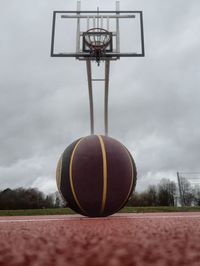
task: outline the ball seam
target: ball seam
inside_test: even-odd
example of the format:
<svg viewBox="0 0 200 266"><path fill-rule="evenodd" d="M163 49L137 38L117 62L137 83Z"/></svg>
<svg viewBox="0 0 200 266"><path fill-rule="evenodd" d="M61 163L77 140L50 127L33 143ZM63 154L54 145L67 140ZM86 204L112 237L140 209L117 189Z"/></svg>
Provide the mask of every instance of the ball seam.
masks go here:
<svg viewBox="0 0 200 266"><path fill-rule="evenodd" d="M74 156L78 146L83 139L80 139L76 144L72 152L72 154L70 160L69 175L71 190L75 201L77 205L83 213L87 216L88 216L87 212L83 209L80 203L76 194L73 182L73 177L72 168Z"/></svg>
<svg viewBox="0 0 200 266"><path fill-rule="evenodd" d="M102 203L100 213L101 215L104 212L106 203L107 195L107 162L106 151L105 144L102 137L100 136L98 136L100 143L102 155L103 163L103 188L102 199Z"/></svg>

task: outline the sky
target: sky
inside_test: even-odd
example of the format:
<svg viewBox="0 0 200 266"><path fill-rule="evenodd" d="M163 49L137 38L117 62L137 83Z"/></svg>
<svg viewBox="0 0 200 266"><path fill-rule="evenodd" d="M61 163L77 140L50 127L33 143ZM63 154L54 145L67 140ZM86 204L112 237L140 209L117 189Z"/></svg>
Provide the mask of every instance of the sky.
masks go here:
<svg viewBox="0 0 200 266"><path fill-rule="evenodd" d="M141 191L151 184L156 184L163 178L176 179L176 171L200 171L200 125L199 121L200 107L200 18L199 14L200 6L200 0L170 0L166 1L154 0L121 0L121 10L142 10L144 14L145 47L146 53L145 58L123 58L111 64L109 100L109 135L123 143L130 151L136 163L138 175L136 190ZM0 0L0 156L0 189L22 187L36 187L46 193L51 193L57 190L55 179L55 171L58 159L66 147L76 139L90 134L88 94L85 63L77 61L73 58L50 58L50 49L52 14L53 10L76 10L76 1L34 0ZM98 84L94 89L96 134L103 134L103 89ZM115 9L115 1L96 0L82 0L82 10L105 9L111 10ZM127 34L131 34L131 30L127 28Z"/></svg>

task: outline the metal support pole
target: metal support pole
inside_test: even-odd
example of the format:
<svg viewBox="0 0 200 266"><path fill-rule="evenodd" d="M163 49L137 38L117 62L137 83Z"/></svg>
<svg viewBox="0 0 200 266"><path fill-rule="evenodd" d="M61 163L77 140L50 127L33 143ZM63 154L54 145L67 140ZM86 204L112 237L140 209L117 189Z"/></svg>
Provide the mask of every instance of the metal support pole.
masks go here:
<svg viewBox="0 0 200 266"><path fill-rule="evenodd" d="M180 177L179 172L177 172L177 176L179 191L181 204L182 208L184 205L183 195L182 191Z"/></svg>
<svg viewBox="0 0 200 266"><path fill-rule="evenodd" d="M78 54L80 51L79 52L80 48L80 18L77 18L77 29L76 44L76 53ZM81 2L79 1L77 1L77 16L80 15L81 6Z"/></svg>
<svg viewBox="0 0 200 266"><path fill-rule="evenodd" d="M90 19L91 18L87 17L87 30L89 30L90 26Z"/></svg>
<svg viewBox="0 0 200 266"><path fill-rule="evenodd" d="M106 60L105 63L105 79L92 79L92 69L91 60L87 59L89 60L86 60L87 73L88 83L89 101L90 111L90 123L91 133L93 136L94 132L94 116L93 97L93 89L92 82L95 81L104 81L105 86L104 101L104 125L105 135L108 135L108 107L109 89L109 84L110 66L110 60Z"/></svg>
<svg viewBox="0 0 200 266"><path fill-rule="evenodd" d="M120 53L120 33L119 22L119 18L117 18L116 21L116 49L117 53ZM120 7L120 3L118 0L116 3L116 15L119 15Z"/></svg>
<svg viewBox="0 0 200 266"><path fill-rule="evenodd" d="M109 88L109 82L110 66L110 60L106 60L105 63L105 91L104 108L104 117L105 131L105 135L108 135L108 104Z"/></svg>
<svg viewBox="0 0 200 266"><path fill-rule="evenodd" d="M89 100L90 110L90 123L91 135L95 134L94 133L94 117L93 102L93 98L92 81L92 75L91 64L91 60L86 60L87 73L88 83Z"/></svg>
<svg viewBox="0 0 200 266"><path fill-rule="evenodd" d="M111 30L110 29L109 24L109 17L106 18L107 22L107 31Z"/></svg>
<svg viewBox="0 0 200 266"><path fill-rule="evenodd" d="M99 13L99 7L97 7L97 17L98 15L97 20L97 28L99 28L99 22L100 18Z"/></svg>

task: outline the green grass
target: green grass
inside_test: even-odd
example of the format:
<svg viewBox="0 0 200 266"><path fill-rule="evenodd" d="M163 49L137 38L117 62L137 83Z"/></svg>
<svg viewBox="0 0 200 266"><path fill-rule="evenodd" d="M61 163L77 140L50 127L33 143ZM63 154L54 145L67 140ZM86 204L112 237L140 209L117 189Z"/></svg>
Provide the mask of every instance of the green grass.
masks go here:
<svg viewBox="0 0 200 266"><path fill-rule="evenodd" d="M0 210L0 216L25 216L42 215L62 215L71 214L75 214L75 212L68 208L54 208L50 209L36 209L18 210Z"/></svg>
<svg viewBox="0 0 200 266"><path fill-rule="evenodd" d="M164 206L160 206L158 207L126 207L124 208L119 212L124 213L143 213L160 212L200 212L200 207L172 207Z"/></svg>
<svg viewBox="0 0 200 266"><path fill-rule="evenodd" d="M76 214L71 209L67 208L56 208L54 209L41 209L21 210L0 210L0 216L22 216L41 215L59 215ZM125 207L119 212L122 213L142 213L161 212L200 212L200 207Z"/></svg>

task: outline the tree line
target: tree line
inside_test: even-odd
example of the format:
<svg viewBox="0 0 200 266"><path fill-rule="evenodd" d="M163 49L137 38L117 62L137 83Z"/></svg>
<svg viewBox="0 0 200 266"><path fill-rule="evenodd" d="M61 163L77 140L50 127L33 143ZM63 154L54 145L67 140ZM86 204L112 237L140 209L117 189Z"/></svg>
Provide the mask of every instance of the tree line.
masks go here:
<svg viewBox="0 0 200 266"><path fill-rule="evenodd" d="M0 191L0 209L3 210L7 210L12 209L10 210L25 209L33 209L52 208L56 208L64 206L64 203L60 197L58 192L47 195L40 191L36 188L28 188L28 189L20 187L21 188L12 189L8 188L2 191Z"/></svg>
<svg viewBox="0 0 200 266"><path fill-rule="evenodd" d="M131 197L128 203L127 202L127 206L139 207L152 206L181 206L179 205L188 206L200 206L200 187L198 186L193 187L189 181L185 178L181 177L181 192L182 198L180 198L180 190L176 183L175 182L168 179L162 179L159 184L155 185L149 185L147 189L145 191L141 192L134 192Z"/></svg>
<svg viewBox="0 0 200 266"><path fill-rule="evenodd" d="M149 185L145 191L141 192L134 192L130 198L126 206L138 207L153 206L180 206L181 202L185 206L200 206L200 186L192 187L189 181L185 178L181 178L181 188L182 202L180 199L180 191L175 182L168 179L163 179L156 185ZM66 207L67 205L60 196L58 192L47 195L40 191L36 188L21 188L12 189L8 188L0 192L0 210L6 210L13 209L11 210L22 209L32 209L53 208Z"/></svg>

